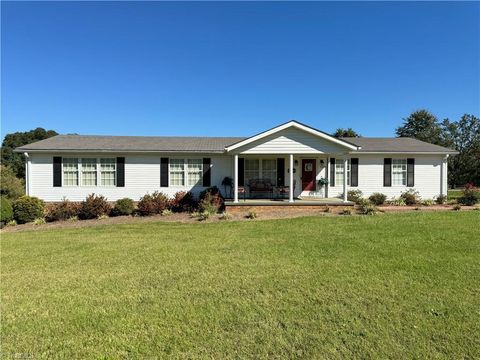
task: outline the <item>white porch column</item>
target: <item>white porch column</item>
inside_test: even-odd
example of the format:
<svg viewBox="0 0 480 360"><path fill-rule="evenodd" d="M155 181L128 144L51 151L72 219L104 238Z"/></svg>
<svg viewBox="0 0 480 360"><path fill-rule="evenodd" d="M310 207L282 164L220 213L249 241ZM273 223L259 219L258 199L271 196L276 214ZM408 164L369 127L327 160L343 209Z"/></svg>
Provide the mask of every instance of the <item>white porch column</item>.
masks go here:
<svg viewBox="0 0 480 360"><path fill-rule="evenodd" d="M347 202L347 171L348 161L347 157L344 157L343 160L344 164L343 173L343 201L346 202Z"/></svg>
<svg viewBox="0 0 480 360"><path fill-rule="evenodd" d="M289 202L294 202L293 197L294 191L293 187L294 183L293 178L293 171L294 167L293 154L290 154L289 157L289 180L290 184L289 189Z"/></svg>
<svg viewBox="0 0 480 360"><path fill-rule="evenodd" d="M238 203L238 154L235 154L234 157L234 203Z"/></svg>

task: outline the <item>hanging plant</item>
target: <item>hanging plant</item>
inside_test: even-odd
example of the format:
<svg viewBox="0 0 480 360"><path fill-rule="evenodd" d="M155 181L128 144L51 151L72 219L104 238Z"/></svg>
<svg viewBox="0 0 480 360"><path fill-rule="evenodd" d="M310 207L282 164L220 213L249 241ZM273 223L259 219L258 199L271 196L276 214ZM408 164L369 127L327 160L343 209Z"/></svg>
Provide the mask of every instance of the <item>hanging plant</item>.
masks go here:
<svg viewBox="0 0 480 360"><path fill-rule="evenodd" d="M322 187L326 185L328 185L328 179L322 177L322 178L319 179L317 183L318 183L318 185Z"/></svg>

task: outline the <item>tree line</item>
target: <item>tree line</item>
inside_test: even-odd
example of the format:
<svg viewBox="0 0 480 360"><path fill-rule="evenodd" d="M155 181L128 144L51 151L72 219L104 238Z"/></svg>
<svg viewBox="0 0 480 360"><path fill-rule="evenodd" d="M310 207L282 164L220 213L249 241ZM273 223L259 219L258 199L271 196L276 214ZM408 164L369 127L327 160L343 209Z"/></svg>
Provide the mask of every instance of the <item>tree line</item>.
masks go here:
<svg viewBox="0 0 480 360"><path fill-rule="evenodd" d="M423 141L457 150L459 154L455 156L450 156L448 160L448 181L450 187L462 186L468 183L480 184L480 119L474 115L468 114L463 115L459 120L453 121L445 118L442 122L433 114L427 110L422 109L411 113L395 131L397 137L411 137ZM26 132L17 132L6 135L1 145L1 195L8 196L8 192L18 192L23 185L25 174L25 158L23 154L12 152L15 148L57 135L57 131L39 128ZM339 137L360 137L361 135L351 128L340 128L335 131L334 136Z"/></svg>

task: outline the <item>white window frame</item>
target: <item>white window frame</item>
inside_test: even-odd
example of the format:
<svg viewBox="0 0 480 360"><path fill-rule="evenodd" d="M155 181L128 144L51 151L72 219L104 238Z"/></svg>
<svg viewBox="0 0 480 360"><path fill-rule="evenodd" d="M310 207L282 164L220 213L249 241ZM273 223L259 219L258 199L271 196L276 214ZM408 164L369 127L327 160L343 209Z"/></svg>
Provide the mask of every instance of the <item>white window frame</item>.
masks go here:
<svg viewBox="0 0 480 360"><path fill-rule="evenodd" d="M271 181L273 186L276 186L277 182L278 175L277 162L277 158L265 157L257 157L253 158L244 158L244 174L243 174L246 184L249 180L254 179L267 179L264 176L263 166L263 162L266 160L273 161L274 163L274 176L270 178ZM256 161L258 165L258 169L256 172L255 176L251 177L247 177L247 171L249 172L253 172L253 170L247 170L246 162L248 161Z"/></svg>
<svg viewBox="0 0 480 360"><path fill-rule="evenodd" d="M189 160L193 160L201 162L201 172L200 170L197 172L201 173L200 179L197 183L202 184L198 186L203 187L203 158L195 157L184 157L180 158L174 157L170 157L168 165L168 178L169 182L168 186L174 188L188 188L193 187L199 185L189 185ZM183 185L176 185L172 184L172 176L171 164L172 160L183 160L183 172L184 178Z"/></svg>
<svg viewBox="0 0 480 360"><path fill-rule="evenodd" d="M80 174L81 172L80 165L79 163L81 158L77 157L63 157L62 160L62 187L78 187L81 183ZM77 167L76 171L77 173L77 184L74 185L66 184L64 164L65 164L65 159L76 159Z"/></svg>
<svg viewBox="0 0 480 360"><path fill-rule="evenodd" d="M343 159L335 159L335 165L334 169L335 173L335 186L343 186L343 178L342 181L339 181L338 176L338 175L342 175L342 179L343 177L343 173L344 161ZM351 182L351 159L347 159L347 186L350 186ZM338 169L339 167L340 171Z"/></svg>
<svg viewBox="0 0 480 360"><path fill-rule="evenodd" d="M117 183L117 170L116 157L101 157L97 159L97 184L102 187L108 187L106 188L116 187ZM113 184L110 184L106 185L102 184L102 172L109 172L107 173L113 172L113 176L114 180ZM113 170L106 171L102 171L102 159L112 159L113 161L113 166L114 164Z"/></svg>
<svg viewBox="0 0 480 360"><path fill-rule="evenodd" d="M202 184L203 187L203 159L195 158L189 158L187 159L186 160L186 174L185 181L188 187L189 186L198 186L198 184ZM190 162L193 162L191 161L199 162L200 164L200 169L191 170L190 167ZM200 175L198 181L197 181L193 184L190 183L190 175L193 174Z"/></svg>
<svg viewBox="0 0 480 360"><path fill-rule="evenodd" d="M116 187L117 183L117 163L116 157L106 157L78 156L72 157L66 156L68 157L62 157L62 187L74 187L95 188L102 187L107 188ZM83 185L83 159L94 159L96 166L96 185ZM101 159L113 159L114 169L113 171L114 175L114 185L102 185L101 178ZM77 159L77 185L68 185L65 183L64 168L65 159Z"/></svg>
<svg viewBox="0 0 480 360"><path fill-rule="evenodd" d="M405 158L394 158L393 160L392 158L391 173L391 186L403 187L407 186L408 168L407 159ZM401 174L403 175L402 180L402 184L400 184L394 183L394 174ZM399 171L394 171L394 165L399 165L403 168ZM395 164L395 162L401 162L401 164Z"/></svg>

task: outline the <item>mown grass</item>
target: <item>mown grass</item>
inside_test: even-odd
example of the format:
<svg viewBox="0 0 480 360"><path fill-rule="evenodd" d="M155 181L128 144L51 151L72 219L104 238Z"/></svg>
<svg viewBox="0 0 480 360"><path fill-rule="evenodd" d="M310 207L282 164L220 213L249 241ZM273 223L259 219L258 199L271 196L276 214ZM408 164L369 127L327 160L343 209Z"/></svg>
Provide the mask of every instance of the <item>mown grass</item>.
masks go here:
<svg viewBox="0 0 480 360"><path fill-rule="evenodd" d="M66 359L93 358L359 358L480 358L480 212L454 212L394 214L369 217L322 217L285 220L194 224L158 223L93 227L76 229L2 234L1 245L1 337L3 357L23 356Z"/></svg>

